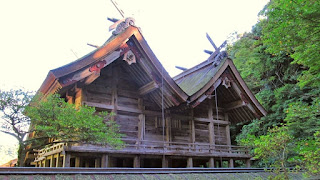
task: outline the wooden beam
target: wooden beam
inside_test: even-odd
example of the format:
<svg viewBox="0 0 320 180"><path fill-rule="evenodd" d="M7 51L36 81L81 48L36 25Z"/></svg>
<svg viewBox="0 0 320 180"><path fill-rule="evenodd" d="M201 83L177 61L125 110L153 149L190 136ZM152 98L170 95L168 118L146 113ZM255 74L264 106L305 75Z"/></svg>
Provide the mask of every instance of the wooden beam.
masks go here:
<svg viewBox="0 0 320 180"><path fill-rule="evenodd" d="M244 101L242 100L238 100L227 104L223 107L225 107L225 110L226 112L240 107L246 106L248 104Z"/></svg>
<svg viewBox="0 0 320 180"><path fill-rule="evenodd" d="M194 120L197 121L204 122L208 122L208 123L212 122L222 125L220 124L224 125L228 125L230 122L219 120L211 120L211 121L207 118L203 118L195 117Z"/></svg>
<svg viewBox="0 0 320 180"><path fill-rule="evenodd" d="M135 108L130 108L122 106L117 106L117 111L122 111L134 113L140 114L142 113L148 116L160 116L161 114L161 112L148 110L142 110ZM86 101L85 101L82 103L88 106L95 107L108 110L113 110L114 108L114 106L113 105L109 105L101 103L92 102Z"/></svg>
<svg viewBox="0 0 320 180"><path fill-rule="evenodd" d="M209 143L213 145L215 145L215 136L214 129L213 114L213 108L212 104L213 102L214 101L210 100L208 102L209 106L208 104L208 117L209 121L210 121L208 125L209 135Z"/></svg>
<svg viewBox="0 0 320 180"><path fill-rule="evenodd" d="M108 110L113 110L114 108L114 106L113 105L109 105L101 103L92 102L86 101L84 101L83 104L91 107L95 107Z"/></svg>
<svg viewBox="0 0 320 180"><path fill-rule="evenodd" d="M195 130L194 115L194 109L191 109L191 116L192 118L190 122L190 129L191 139L191 143L195 143Z"/></svg>
<svg viewBox="0 0 320 180"><path fill-rule="evenodd" d="M214 168L214 158L210 157L212 158L209 158L209 168Z"/></svg>
<svg viewBox="0 0 320 180"><path fill-rule="evenodd" d="M229 160L228 166L229 164L229 168L234 168L234 161L231 157Z"/></svg>
<svg viewBox="0 0 320 180"><path fill-rule="evenodd" d="M167 142L171 142L171 117L169 116L165 118L165 127L166 125L165 129L166 133L165 132L166 136L166 140ZM167 114L169 114L168 112Z"/></svg>
<svg viewBox="0 0 320 180"><path fill-rule="evenodd" d="M101 166L102 168L106 168L109 167L109 156L105 154L103 154L101 158Z"/></svg>
<svg viewBox="0 0 320 180"><path fill-rule="evenodd" d="M49 167L54 167L53 164L53 158L54 160L53 155L50 155L49 160L50 158L50 163Z"/></svg>
<svg viewBox="0 0 320 180"><path fill-rule="evenodd" d="M112 94L111 103L113 107L112 112L116 114L117 114L118 104L118 94L117 90L118 80L119 76L118 78L118 68L115 66L113 66L112 71ZM115 118L117 117L113 116L112 115L111 120L115 120Z"/></svg>
<svg viewBox="0 0 320 180"><path fill-rule="evenodd" d="M193 161L192 157L189 157L187 160L187 168L193 168Z"/></svg>
<svg viewBox="0 0 320 180"><path fill-rule="evenodd" d="M99 158L95 158L95 168L100 168L101 166L101 159Z"/></svg>
<svg viewBox="0 0 320 180"><path fill-rule="evenodd" d="M100 77L100 71L94 71L93 73L86 78L84 82L86 85L90 84L99 77Z"/></svg>
<svg viewBox="0 0 320 180"><path fill-rule="evenodd" d="M246 166L248 169L249 167L250 169L251 163L250 159L246 159Z"/></svg>
<svg viewBox="0 0 320 180"><path fill-rule="evenodd" d="M63 167L70 167L70 161L71 155L70 154L66 152L64 156Z"/></svg>
<svg viewBox="0 0 320 180"><path fill-rule="evenodd" d="M75 106L77 110L82 104L83 96L83 92L81 88L76 88L75 102Z"/></svg>
<svg viewBox="0 0 320 180"><path fill-rule="evenodd" d="M137 155L135 156L134 157L133 164L133 168L140 168L140 157L141 156Z"/></svg>
<svg viewBox="0 0 320 180"><path fill-rule="evenodd" d="M227 145L229 145L230 147L231 143L230 130L230 128L229 123L226 127L226 133ZM228 123L229 120L228 113L225 113L225 119Z"/></svg>
<svg viewBox="0 0 320 180"><path fill-rule="evenodd" d="M80 167L80 157L78 156L76 157L75 158L75 167Z"/></svg>
<svg viewBox="0 0 320 180"><path fill-rule="evenodd" d="M140 144L140 141L144 139L145 131L145 115L142 113L140 114L139 113L138 119L139 117L138 128L138 140ZM138 107L141 111L142 112L143 112L143 111L145 108L143 105L143 99L139 98L138 101Z"/></svg>
<svg viewBox="0 0 320 180"><path fill-rule="evenodd" d="M152 81L148 83L138 89L138 93L141 95L144 95L149 93L157 89L158 87L159 89L159 86L156 82Z"/></svg>
<svg viewBox="0 0 320 180"><path fill-rule="evenodd" d="M162 156L162 168L168 168L168 157L164 156Z"/></svg>
<svg viewBox="0 0 320 180"><path fill-rule="evenodd" d="M59 167L60 161L60 153L58 153L56 157L56 162L55 167Z"/></svg>

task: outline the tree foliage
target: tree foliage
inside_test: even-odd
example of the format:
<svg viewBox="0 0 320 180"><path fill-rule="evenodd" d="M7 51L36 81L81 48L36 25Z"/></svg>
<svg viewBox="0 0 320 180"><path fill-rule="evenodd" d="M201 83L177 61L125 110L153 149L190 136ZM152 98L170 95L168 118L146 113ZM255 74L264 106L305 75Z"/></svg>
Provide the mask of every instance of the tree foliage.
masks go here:
<svg viewBox="0 0 320 180"><path fill-rule="evenodd" d="M74 105L66 102L56 94L47 97L46 100L40 101L36 98L33 100L36 100L26 107L25 113L31 120L31 124L30 131L34 132L34 137L30 140L41 142L52 138L56 139L55 142L85 142L96 143L104 145L108 144L109 145L115 147L122 144L121 137L117 124L113 121L110 120L110 114L107 112L96 112L94 107L82 106L76 109Z"/></svg>
<svg viewBox="0 0 320 180"><path fill-rule="evenodd" d="M267 17L267 23L263 30L263 39L265 44L268 45L268 52L275 54L280 54L285 53L290 55L294 59L293 63L301 64L305 69L299 77L299 83L300 87L308 85L315 87L319 87L320 85L320 44L320 2L316 0L293 0L289 1L279 0L272 0L263 12Z"/></svg>
<svg viewBox="0 0 320 180"><path fill-rule="evenodd" d="M25 108L29 103L33 97L33 93L19 89L20 90L14 90L6 91L0 90L0 112L2 116L1 127L0 131L16 138L19 144L18 151L18 157L19 161L18 164L21 165L23 164L25 149L25 144L24 140L28 133L28 127L30 123L30 119L23 114Z"/></svg>
<svg viewBox="0 0 320 180"><path fill-rule="evenodd" d="M272 154L271 149L267 149L261 150L262 145L278 140L279 136L287 137L279 134L279 130L286 129L286 132L290 138L286 145L292 147L292 151L288 153L287 163L300 165L314 174L319 173L319 151L320 147L318 142L320 127L320 87L320 18L320 2L312 0L298 0L292 1L272 0L261 13L267 17L254 26L250 33L246 33L228 49L229 53L242 76L259 101L265 108L269 112L267 116L243 126L241 131L237 137L237 141L253 147L256 155L262 152L265 154ZM256 166L262 166L266 164L272 165L276 165L275 160L260 154L261 161L257 162Z"/></svg>
<svg viewBox="0 0 320 180"><path fill-rule="evenodd" d="M106 112L96 112L93 107L82 106L77 108L72 104L66 102L56 94L47 96L46 99L40 99L40 96L33 97L29 92L25 92L22 90L12 90L8 91L0 91L0 110L3 114L4 121L1 125L1 131L13 136L18 140L19 144L18 156L19 160L19 165L23 166L26 150L42 148L46 145L62 142L79 142L103 145L107 145L116 148L120 148L123 144L118 126L115 122L109 118L113 115Z"/></svg>

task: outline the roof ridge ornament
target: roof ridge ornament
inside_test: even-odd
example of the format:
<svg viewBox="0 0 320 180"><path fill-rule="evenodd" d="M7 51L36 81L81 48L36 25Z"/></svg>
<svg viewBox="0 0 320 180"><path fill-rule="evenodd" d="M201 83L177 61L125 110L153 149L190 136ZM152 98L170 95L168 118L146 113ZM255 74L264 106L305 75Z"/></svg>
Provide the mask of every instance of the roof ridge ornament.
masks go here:
<svg viewBox="0 0 320 180"><path fill-rule="evenodd" d="M112 33L113 35L117 35L124 31L126 29L130 26L135 26L135 19L131 17L129 17L118 21L114 24L115 26L116 24L116 27L114 31ZM110 29L113 25L112 26L110 26L109 31Z"/></svg>

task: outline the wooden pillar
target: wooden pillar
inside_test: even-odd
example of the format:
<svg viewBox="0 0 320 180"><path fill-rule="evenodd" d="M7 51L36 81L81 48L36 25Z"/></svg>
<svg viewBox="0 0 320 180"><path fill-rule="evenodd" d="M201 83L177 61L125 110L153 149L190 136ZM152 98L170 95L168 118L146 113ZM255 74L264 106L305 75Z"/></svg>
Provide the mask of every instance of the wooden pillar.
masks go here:
<svg viewBox="0 0 320 180"><path fill-rule="evenodd" d="M111 101L113 108L112 112L116 114L117 114L118 104L118 91L117 93L118 77L119 79L118 74L117 68L115 65L112 69L112 97ZM111 120L115 120L115 116L113 116L112 115Z"/></svg>
<svg viewBox="0 0 320 180"><path fill-rule="evenodd" d="M80 167L80 159L81 161L80 157L76 156L78 157L75 157L75 167Z"/></svg>
<svg viewBox="0 0 320 180"><path fill-rule="evenodd" d="M167 110L166 113L167 116L165 120L166 131L165 135L166 133L166 140L167 142L171 142L171 122L170 111Z"/></svg>
<svg viewBox="0 0 320 180"><path fill-rule="evenodd" d="M190 137L191 143L195 143L195 130L194 115L194 109L191 109L191 117L192 117L189 123L190 127Z"/></svg>
<svg viewBox="0 0 320 180"><path fill-rule="evenodd" d="M133 166L135 168L140 168L140 157L141 156L137 155L135 157L134 155Z"/></svg>
<svg viewBox="0 0 320 180"><path fill-rule="evenodd" d="M100 158L96 158L95 161L95 168L100 168L101 166L101 159Z"/></svg>
<svg viewBox="0 0 320 180"><path fill-rule="evenodd" d="M210 98L208 102L209 103L208 108L208 117L209 121L210 121L208 125L209 137L210 148L210 152L215 149L215 137L214 128L214 124L213 119L214 121L213 114L213 104L212 104L213 102Z"/></svg>
<svg viewBox="0 0 320 180"><path fill-rule="evenodd" d="M168 168L168 158L165 156L163 156L162 159L162 168Z"/></svg>
<svg viewBox="0 0 320 180"><path fill-rule="evenodd" d="M88 168L90 164L89 165L89 161L85 161L85 167Z"/></svg>
<svg viewBox="0 0 320 180"><path fill-rule="evenodd" d="M105 154L103 154L101 158L101 166L102 168L106 168L109 167L109 156Z"/></svg>
<svg viewBox="0 0 320 180"><path fill-rule="evenodd" d="M229 168L234 168L234 161L231 157L231 159L229 159L229 164L228 162Z"/></svg>
<svg viewBox="0 0 320 180"><path fill-rule="evenodd" d="M54 160L53 155L50 155L49 160L50 158L50 163L49 167L53 167L53 158Z"/></svg>
<svg viewBox="0 0 320 180"><path fill-rule="evenodd" d="M76 90L75 99L75 106L77 110L82 104L83 98L83 90L80 88L74 88L76 89L75 92Z"/></svg>
<svg viewBox="0 0 320 180"><path fill-rule="evenodd" d="M70 161L71 155L70 154L66 152L66 154L64 156L63 167L70 167Z"/></svg>
<svg viewBox="0 0 320 180"><path fill-rule="evenodd" d="M59 167L60 159L60 153L58 153L56 157L56 162L55 167Z"/></svg>
<svg viewBox="0 0 320 180"><path fill-rule="evenodd" d="M211 157L209 160L209 166L210 168L214 168L214 158Z"/></svg>
<svg viewBox="0 0 320 180"><path fill-rule="evenodd" d="M226 133L227 145L231 146L230 130L230 126L228 124L226 127ZM224 115L225 121L229 121L228 118L229 120L228 115L228 113L225 113L225 117Z"/></svg>
<svg viewBox="0 0 320 180"><path fill-rule="evenodd" d="M246 167L249 168L250 168L251 164L250 159L246 159Z"/></svg>
<svg viewBox="0 0 320 180"><path fill-rule="evenodd" d="M190 156L187 160L187 168L193 168L193 160Z"/></svg>
<svg viewBox="0 0 320 180"><path fill-rule="evenodd" d="M138 119L139 117L138 130L138 144L140 144L143 139L144 141L145 131L145 114L141 113L143 114L139 114L139 115ZM138 108L143 111L146 108L143 105L143 99L139 98L138 101Z"/></svg>
<svg viewBox="0 0 320 180"><path fill-rule="evenodd" d="M67 103L72 104L74 103L74 97L71 95L69 95L69 89L66 93L66 95Z"/></svg>

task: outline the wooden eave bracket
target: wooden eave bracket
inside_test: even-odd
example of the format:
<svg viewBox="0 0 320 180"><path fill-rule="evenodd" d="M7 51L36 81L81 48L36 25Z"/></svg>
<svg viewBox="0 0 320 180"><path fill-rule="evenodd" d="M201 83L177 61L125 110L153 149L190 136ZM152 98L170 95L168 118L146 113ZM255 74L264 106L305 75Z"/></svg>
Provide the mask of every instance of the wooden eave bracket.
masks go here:
<svg viewBox="0 0 320 180"><path fill-rule="evenodd" d="M81 80L85 80L85 84L90 84L100 76L100 73L101 69L105 67L120 57L120 51L114 51L107 56L101 60L92 65L91 66L79 71L75 73L71 76L64 77L59 80L60 83L62 87L66 87L67 86L75 83Z"/></svg>
<svg viewBox="0 0 320 180"><path fill-rule="evenodd" d="M159 86L156 82L152 81L148 83L138 89L138 93L141 95L144 95L149 93L157 89L158 87L159 89Z"/></svg>
<svg viewBox="0 0 320 180"><path fill-rule="evenodd" d="M225 106L226 110L226 112L240 107L247 106L254 115L258 118L259 116L257 112L253 106L250 103L245 94L246 93L243 93L236 83L232 80L231 79L230 83L233 88L236 92L240 98L242 100L235 101L230 103Z"/></svg>
<svg viewBox="0 0 320 180"><path fill-rule="evenodd" d="M206 93L205 93L201 96L191 105L193 109L194 108L197 106L206 99L209 98L211 98L212 95L211 95L216 88L219 88L217 87L221 84L222 80L220 77L219 79L217 79L215 83L214 83L212 87L207 90Z"/></svg>
<svg viewBox="0 0 320 180"><path fill-rule="evenodd" d="M238 100L233 102L232 102L225 105L224 107L226 112L230 111L231 110L236 109L240 107L246 106L248 104L244 101L242 100Z"/></svg>

